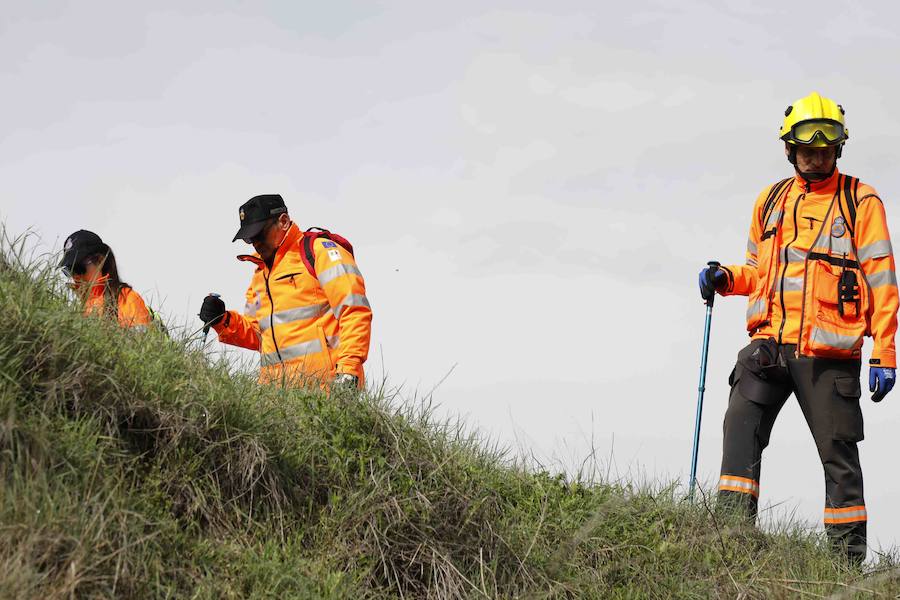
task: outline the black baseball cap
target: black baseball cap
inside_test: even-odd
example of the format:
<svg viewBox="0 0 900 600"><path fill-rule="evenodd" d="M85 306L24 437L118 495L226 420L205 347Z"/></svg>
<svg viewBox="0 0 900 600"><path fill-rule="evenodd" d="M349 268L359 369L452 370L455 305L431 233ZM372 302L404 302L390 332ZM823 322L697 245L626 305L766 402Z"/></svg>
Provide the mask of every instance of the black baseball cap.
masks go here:
<svg viewBox="0 0 900 600"><path fill-rule="evenodd" d="M64 243L64 252L59 267L73 271L76 265L83 261L87 258L94 255L107 253L109 249L108 247L97 234L87 230L78 230L69 236Z"/></svg>
<svg viewBox="0 0 900 600"><path fill-rule="evenodd" d="M259 234L271 218L287 212L287 208L282 197L278 194L266 194L253 197L240 207L239 214L241 226L234 238L233 242L239 239L249 239Z"/></svg>

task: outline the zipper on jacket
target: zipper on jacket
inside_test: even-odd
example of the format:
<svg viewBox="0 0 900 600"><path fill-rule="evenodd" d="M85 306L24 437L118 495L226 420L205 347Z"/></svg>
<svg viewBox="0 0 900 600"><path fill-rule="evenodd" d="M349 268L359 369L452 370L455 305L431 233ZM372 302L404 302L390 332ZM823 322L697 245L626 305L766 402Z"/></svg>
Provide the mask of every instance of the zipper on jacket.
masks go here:
<svg viewBox="0 0 900 600"><path fill-rule="evenodd" d="M805 317L806 297L806 293L808 277L809 255L815 243L815 241L808 252L804 262L804 277L802 289L802 297L801 312L797 342L794 353L795 358L799 358L803 334L803 325ZM826 215L826 219L823 220L823 227L830 213L830 210Z"/></svg>
<svg viewBox="0 0 900 600"><path fill-rule="evenodd" d="M785 189L773 210L781 209L781 215L771 231L773 236L783 229L784 218L784 209L786 206L786 200L789 195L793 185L793 180ZM766 276L767 280L770 280L771 273L774 269L777 278L777 272L779 264L779 257L780 253L777 247L777 240L774 240L773 246ZM767 300L767 316L771 316L775 294L775 286L773 283L765 293ZM767 320L771 323L771 318Z"/></svg>
<svg viewBox="0 0 900 600"><path fill-rule="evenodd" d="M266 290L270 303L271 308L269 317L270 323L270 330L275 350L279 360L283 364L283 359L280 353L275 333L274 318L275 307L274 304L274 300L271 293L269 283L269 277L271 274L271 270L264 278L266 286Z"/></svg>
<svg viewBox="0 0 900 600"><path fill-rule="evenodd" d="M801 354L800 350L802 346L803 332L803 326L805 318L806 296L806 288L808 277L809 256L813 249L816 241L820 239L825 229L825 224L831 221L835 210L835 205L843 213L840 207L840 197L841 183L842 179L839 178L837 188L831 204L825 214L821 226L817 235L814 239L813 244L807 254L804 265L803 301L796 348L795 349L795 357L799 358ZM856 245L851 234L850 240L854 255L858 259L856 252ZM859 272L863 274L863 278L868 286L863 269L860 264Z"/></svg>
<svg viewBox="0 0 900 600"><path fill-rule="evenodd" d="M793 214L793 223L795 230L795 234L794 239L785 246L783 251L784 263L780 284L780 299L782 311L782 321L779 328L778 339L778 344L783 344L783 331L787 319L785 302L784 297L784 281L789 264L788 259L788 250L791 244L795 243L799 236L799 231L797 219L797 213L800 203L805 197L806 193L802 193L798 197L795 203Z"/></svg>

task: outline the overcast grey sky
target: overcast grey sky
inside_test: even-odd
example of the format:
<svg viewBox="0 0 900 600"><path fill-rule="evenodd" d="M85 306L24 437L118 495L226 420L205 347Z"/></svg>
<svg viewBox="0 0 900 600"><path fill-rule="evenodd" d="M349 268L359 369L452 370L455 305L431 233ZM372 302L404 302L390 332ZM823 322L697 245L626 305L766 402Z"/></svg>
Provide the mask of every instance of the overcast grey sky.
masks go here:
<svg viewBox="0 0 900 600"><path fill-rule="evenodd" d="M470 423L503 442L573 468L595 447L617 474L665 481L686 476L689 464L703 315L694 280L707 259L742 263L752 201L763 186L791 173L776 133L787 104L815 90L845 105L851 138L839 166L880 190L896 234L900 193L897 6L877 12L856 2L573 2L155 2L152 9L121 2L6 2L0 18L0 216L12 234L32 227L50 247L80 227L96 231L116 250L124 277L178 323L193 319L206 292L219 290L232 307L241 307L250 269L234 260L244 244L231 244L240 203L259 193L281 192L300 226L322 225L346 235L354 244L376 316L369 376L425 393L457 365L434 395L444 414L466 414ZM821 521L825 485L814 446L794 400L777 423L763 466L762 500L815 525ZM867 440L861 445L872 538L884 546L900 543L900 488L895 481L900 391L877 406L864 397ZM729 298L716 304L700 468L711 484L717 478L729 371L744 342L744 300Z"/></svg>

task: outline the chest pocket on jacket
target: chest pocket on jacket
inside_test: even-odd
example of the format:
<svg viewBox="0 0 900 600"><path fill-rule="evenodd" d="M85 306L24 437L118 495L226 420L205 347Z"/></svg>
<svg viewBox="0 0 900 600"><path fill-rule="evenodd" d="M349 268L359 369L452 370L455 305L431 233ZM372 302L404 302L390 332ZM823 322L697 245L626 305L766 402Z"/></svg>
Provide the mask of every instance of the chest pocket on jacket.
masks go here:
<svg viewBox="0 0 900 600"><path fill-rule="evenodd" d="M800 234L804 232L811 232L817 234L822 225L823 220L823 216L820 211L804 210L798 217L797 227Z"/></svg>
<svg viewBox="0 0 900 600"><path fill-rule="evenodd" d="M300 271L296 272L290 273L276 277L276 281L281 281L287 279L293 279L303 274L303 271Z"/></svg>
<svg viewBox="0 0 900 600"><path fill-rule="evenodd" d="M292 323L304 327L309 320L318 318L327 312L330 308L326 298L319 290L314 280L301 268L286 268L282 274L276 274L269 283L274 304L275 320L276 325Z"/></svg>

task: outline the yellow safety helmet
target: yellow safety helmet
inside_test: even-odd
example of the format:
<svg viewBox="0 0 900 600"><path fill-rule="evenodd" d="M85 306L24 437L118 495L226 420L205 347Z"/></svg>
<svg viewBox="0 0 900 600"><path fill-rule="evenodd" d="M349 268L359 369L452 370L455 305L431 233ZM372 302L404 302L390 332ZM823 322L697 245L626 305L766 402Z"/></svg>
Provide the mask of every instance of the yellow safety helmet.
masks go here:
<svg viewBox="0 0 900 600"><path fill-rule="evenodd" d="M841 146L849 137L845 124L843 107L832 100L813 92L809 95L796 101L786 109L784 119L780 133L780 138L789 144L816 147L839 146L839 155Z"/></svg>

